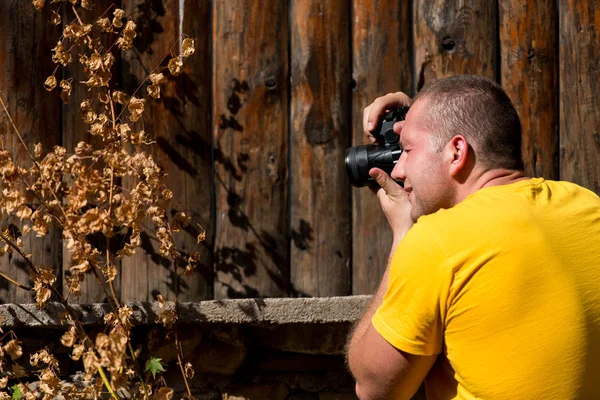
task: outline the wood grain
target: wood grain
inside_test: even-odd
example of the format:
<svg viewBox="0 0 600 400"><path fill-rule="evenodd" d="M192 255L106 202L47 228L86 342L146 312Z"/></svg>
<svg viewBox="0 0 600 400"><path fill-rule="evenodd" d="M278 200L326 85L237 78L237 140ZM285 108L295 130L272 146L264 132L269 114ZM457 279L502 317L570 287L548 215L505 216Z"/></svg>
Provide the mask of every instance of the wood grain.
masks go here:
<svg viewBox="0 0 600 400"><path fill-rule="evenodd" d="M561 0L559 4L560 16L560 65L559 69L560 75L560 178L577 183L600 195L600 134L598 130L600 123L600 113L598 95L600 88L600 57L598 53L598 42L600 34L600 9L594 0Z"/></svg>
<svg viewBox="0 0 600 400"><path fill-rule="evenodd" d="M351 220L350 187L344 164L344 153L351 143L350 116L350 39L347 24L350 11L346 2L338 0L292 2L291 17L291 141L290 145L291 219L292 235L290 277L296 295L322 296L350 295Z"/></svg>
<svg viewBox="0 0 600 400"><path fill-rule="evenodd" d="M531 176L542 176L548 179L558 179L559 174L558 157L558 101L559 97L558 76L558 46L556 32L558 28L558 16L555 0L541 0L529 2L514 0L499 0L499 27L501 63L501 84L513 102L521 119L523 134L522 148L526 175Z"/></svg>
<svg viewBox="0 0 600 400"><path fill-rule="evenodd" d="M149 149L157 162L167 174L166 186L173 192L173 199L167 211L170 218L178 212L184 212L192 217L192 224L175 235L175 245L181 252L201 251L201 266L189 277L177 275L172 260L161 257L158 251L159 245L150 229L142 237L142 248L133 256L122 261L122 297L124 301L137 300L153 300L159 292L165 299L174 300L177 289L179 301L198 301L211 297L210 266L210 244L198 245L195 238L200 231L198 224L208 231L207 237L211 238L211 191L209 101L209 82L208 77L210 66L208 54L210 10L207 2L185 2L185 10L179 10L180 1L166 0L151 3L140 0L126 3L125 12L137 23L139 40L137 50L123 53L123 85L130 95L166 55L179 53L179 36L184 33L196 39L196 53L184 61L184 71L176 78L165 72L168 82L161 86L161 97L157 100L147 98L143 121L143 129L157 142ZM146 82L139 93L146 96ZM161 65L165 65L171 57L167 56ZM153 223L148 219L147 228ZM180 14L183 18L180 26Z"/></svg>
<svg viewBox="0 0 600 400"><path fill-rule="evenodd" d="M215 298L240 297L271 297L286 296L289 292L289 258L287 193L288 189L288 140L287 136L288 62L287 42L288 38L288 15L287 2L276 0L219 0L214 2L213 20L214 126L216 203Z"/></svg>
<svg viewBox="0 0 600 400"><path fill-rule="evenodd" d="M353 5L353 77L355 85L352 95L353 116L352 121L353 145L369 144L363 130L363 109L377 97L392 92L403 91L411 96L412 24L410 2L394 0L377 1L369 0L354 0ZM377 288L385 270L392 243L392 234L377 197L366 188L352 190L352 294L372 294Z"/></svg>
<svg viewBox="0 0 600 400"><path fill-rule="evenodd" d="M48 93L43 86L44 81L54 70L50 50L58 40L61 30L47 21L49 14L45 12L36 12L31 3L18 0L0 0L0 95L8 106L9 111L31 152L36 143L41 143L44 152L52 150L53 146L60 144L60 99L57 92ZM24 252L32 254L32 262L36 265L53 266L58 279L55 285L61 290L60 235L57 229L51 229L45 237L38 239L33 231L22 239L25 243ZM4 144L11 153L16 164L28 169L32 164L28 155L14 132L4 111L0 108L0 132ZM17 253L0 258L0 271L20 283L31 286L28 269L23 259ZM0 302L28 303L33 301L32 293L22 290L0 278ZM0 221L3 226L12 225L15 229L23 224L15 218L4 218Z"/></svg>
<svg viewBox="0 0 600 400"><path fill-rule="evenodd" d="M415 74L414 79L417 93L429 80L459 74L471 74L480 75L495 79L496 75L495 61L497 45L497 29L496 25L497 17L497 1L481 0L424 0L413 3L414 22Z"/></svg>

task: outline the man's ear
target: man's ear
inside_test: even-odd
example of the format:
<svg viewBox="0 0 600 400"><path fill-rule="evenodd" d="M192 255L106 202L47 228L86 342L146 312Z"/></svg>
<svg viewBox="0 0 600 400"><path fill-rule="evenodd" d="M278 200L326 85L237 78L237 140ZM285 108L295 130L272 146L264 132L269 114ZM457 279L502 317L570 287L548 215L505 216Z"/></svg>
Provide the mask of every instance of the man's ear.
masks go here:
<svg viewBox="0 0 600 400"><path fill-rule="evenodd" d="M452 176L456 176L462 173L467 165L470 150L471 150L466 139L461 135L455 135L447 144L447 151L449 156L450 166L450 172Z"/></svg>

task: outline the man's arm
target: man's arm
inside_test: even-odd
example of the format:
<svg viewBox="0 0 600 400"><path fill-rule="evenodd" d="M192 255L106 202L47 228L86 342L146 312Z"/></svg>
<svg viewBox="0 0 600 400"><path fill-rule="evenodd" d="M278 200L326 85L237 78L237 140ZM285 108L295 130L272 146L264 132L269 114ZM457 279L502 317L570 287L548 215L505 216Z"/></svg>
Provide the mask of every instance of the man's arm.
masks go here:
<svg viewBox="0 0 600 400"><path fill-rule="evenodd" d="M347 348L347 363L356 381L356 393L361 400L372 399L409 399L417 390L435 361L436 356L417 356L398 350L385 340L374 328L371 321L377 309L381 305L386 291L391 261L401 238L395 238L384 276L365 313L355 326L350 336Z"/></svg>

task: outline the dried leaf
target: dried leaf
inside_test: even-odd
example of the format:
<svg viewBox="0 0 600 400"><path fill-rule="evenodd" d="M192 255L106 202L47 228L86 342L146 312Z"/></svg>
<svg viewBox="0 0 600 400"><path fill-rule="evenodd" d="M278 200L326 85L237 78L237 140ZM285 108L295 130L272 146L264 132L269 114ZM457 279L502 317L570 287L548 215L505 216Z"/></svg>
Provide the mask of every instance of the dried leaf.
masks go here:
<svg viewBox="0 0 600 400"><path fill-rule="evenodd" d="M86 9L91 9L92 7L92 0L81 0L81 6Z"/></svg>
<svg viewBox="0 0 600 400"><path fill-rule="evenodd" d="M185 38L182 43L181 54L182 57L187 57L195 53L195 44L194 40L190 38Z"/></svg>
<svg viewBox="0 0 600 400"><path fill-rule="evenodd" d="M170 72L173 76L177 76L181 73L182 69L183 63L179 58L180 57L175 57L170 60L168 64L168 68Z"/></svg>
<svg viewBox="0 0 600 400"><path fill-rule="evenodd" d="M57 85L57 80L54 75L51 75L45 80L44 85L45 89L49 91L52 91Z"/></svg>

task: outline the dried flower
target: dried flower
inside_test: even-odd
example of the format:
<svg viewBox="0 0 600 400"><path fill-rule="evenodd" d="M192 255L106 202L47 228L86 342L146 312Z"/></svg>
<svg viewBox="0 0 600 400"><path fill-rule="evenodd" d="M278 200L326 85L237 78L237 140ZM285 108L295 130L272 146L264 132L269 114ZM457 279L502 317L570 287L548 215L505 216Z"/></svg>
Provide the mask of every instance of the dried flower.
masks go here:
<svg viewBox="0 0 600 400"><path fill-rule="evenodd" d="M64 103L69 103L71 94L72 88L71 82L66 80L61 80L60 85L60 86L62 90L60 95Z"/></svg>
<svg viewBox="0 0 600 400"><path fill-rule="evenodd" d="M202 230L197 237L197 243L200 243L206 240L206 231L201 225L197 224L200 228Z"/></svg>
<svg viewBox="0 0 600 400"><path fill-rule="evenodd" d="M37 11L41 11L43 8L45 4L45 0L33 0L32 3L34 7Z"/></svg>
<svg viewBox="0 0 600 400"><path fill-rule="evenodd" d="M69 330L62 335L61 339L61 343L66 347L73 347L76 341L75 328L73 325Z"/></svg>
<svg viewBox="0 0 600 400"><path fill-rule="evenodd" d="M121 28L123 25L122 21L121 21L124 15L124 10L120 9L116 9L113 13L114 18L112 23L115 28Z"/></svg>
<svg viewBox="0 0 600 400"><path fill-rule="evenodd" d="M8 353L11 358L13 361L21 357L23 353L21 347L16 339L13 339L3 346L3 350L7 353Z"/></svg>
<svg viewBox="0 0 600 400"><path fill-rule="evenodd" d="M182 69L183 63L179 58L180 57L173 57L168 63L168 68L170 72L173 76L177 76L181 73Z"/></svg>
<svg viewBox="0 0 600 400"><path fill-rule="evenodd" d="M162 387L158 389L156 393L153 397L153 399L158 400L171 400L173 397L173 389L171 389L166 387Z"/></svg>
<svg viewBox="0 0 600 400"><path fill-rule="evenodd" d="M104 32L112 32L113 30L113 25L109 19L109 18L104 17L106 18L101 18L96 21L96 24L102 28Z"/></svg>
<svg viewBox="0 0 600 400"><path fill-rule="evenodd" d="M132 97L129 103L128 108L130 112L130 117L129 115L130 120L134 122L138 120L142 115L144 111L144 107L145 101L144 99L139 99L135 97Z"/></svg>
<svg viewBox="0 0 600 400"><path fill-rule="evenodd" d="M50 22L55 25L60 25L62 20L60 14L53 10L51 10Z"/></svg>
<svg viewBox="0 0 600 400"><path fill-rule="evenodd" d="M137 34L135 30L137 25L130 19L125 26L122 32L122 36L118 39L116 43L120 49L125 50L130 50L133 46L133 40Z"/></svg>
<svg viewBox="0 0 600 400"><path fill-rule="evenodd" d="M52 59L53 62L58 64L59 63L64 66L68 65L72 60L72 57L70 53L66 52L65 51L64 47L61 41L59 41L56 46L52 49L53 54Z"/></svg>
<svg viewBox="0 0 600 400"><path fill-rule="evenodd" d="M190 379L194 377L195 372L191 363L189 362L188 361L185 365L185 371L186 377Z"/></svg>
<svg viewBox="0 0 600 400"><path fill-rule="evenodd" d="M34 147L34 154L36 158L37 158L41 157L42 153L42 147L41 143L37 143Z"/></svg>
<svg viewBox="0 0 600 400"><path fill-rule="evenodd" d="M185 58L195 53L195 47L194 49L195 44L194 40L190 38L187 38L183 40L181 50L181 56Z"/></svg>
<svg viewBox="0 0 600 400"><path fill-rule="evenodd" d="M160 86L154 85L150 85L147 87L148 95L156 99L159 99L160 97Z"/></svg>
<svg viewBox="0 0 600 400"><path fill-rule="evenodd" d="M112 94L112 98L114 102L121 104L126 104L127 100L127 96L124 92L118 91L114 91Z"/></svg>
<svg viewBox="0 0 600 400"><path fill-rule="evenodd" d="M44 85L45 89L49 91L52 91L57 85L57 81L54 75L51 75L45 80Z"/></svg>

